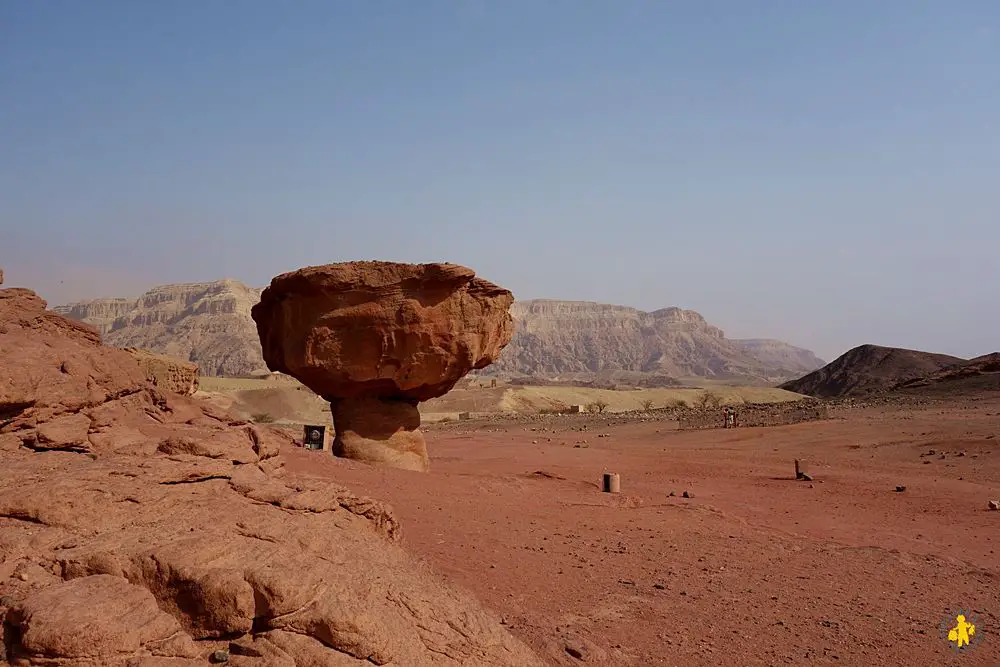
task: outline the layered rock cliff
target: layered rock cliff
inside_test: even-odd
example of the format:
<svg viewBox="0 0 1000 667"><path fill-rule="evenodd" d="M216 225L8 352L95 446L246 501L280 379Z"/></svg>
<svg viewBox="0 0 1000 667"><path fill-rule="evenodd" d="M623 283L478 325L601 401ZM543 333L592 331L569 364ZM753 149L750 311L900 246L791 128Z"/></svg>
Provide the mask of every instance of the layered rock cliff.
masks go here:
<svg viewBox="0 0 1000 667"><path fill-rule="evenodd" d="M733 339L734 342L750 354L769 366L774 368L780 374L785 374L794 377L822 367L826 362L815 355L812 351L791 345L782 341L771 339Z"/></svg>
<svg viewBox="0 0 1000 667"><path fill-rule="evenodd" d="M650 312L617 305L551 300L516 301L510 311L515 321L515 336L496 362L481 374L550 377L601 375L618 371L679 378L702 377L740 382L771 383L798 377L824 365L811 352L775 340L731 340L696 312L673 307ZM230 279L211 283L161 286L136 299L100 299L56 308L57 312L88 323L100 330L108 344L123 347L138 347L197 363L204 375L245 375L266 371L250 308L259 301L261 291Z"/></svg>
<svg viewBox="0 0 1000 667"><path fill-rule="evenodd" d="M53 308L57 313L92 325L101 333L105 343L112 346L141 348L197 364L203 375L241 376L266 371L255 325L250 316L250 310L260 299L261 289L249 287L238 281L229 279L207 283L166 285L153 288L137 299L113 298L92 300Z"/></svg>
<svg viewBox="0 0 1000 667"><path fill-rule="evenodd" d="M676 308L666 308L650 312L618 305L548 300L515 302L511 310L515 323L515 336L509 347L488 372L553 376L571 374L631 371L678 377L703 377L716 379L765 382L793 376L821 366L823 361L800 358L799 352L811 353L777 341L788 349L789 354L780 354L776 344L766 356L758 356L754 348L726 338L722 330L710 324L698 312Z"/></svg>

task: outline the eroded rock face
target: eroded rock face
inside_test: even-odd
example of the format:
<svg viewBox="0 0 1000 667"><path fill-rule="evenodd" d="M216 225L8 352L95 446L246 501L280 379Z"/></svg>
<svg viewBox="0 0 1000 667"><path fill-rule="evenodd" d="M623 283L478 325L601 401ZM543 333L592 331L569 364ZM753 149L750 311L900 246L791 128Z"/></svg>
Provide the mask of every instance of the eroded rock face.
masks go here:
<svg viewBox="0 0 1000 667"><path fill-rule="evenodd" d="M197 392L199 385L199 368L197 364L184 361L138 348L124 348L139 364L147 374L147 378L156 386L164 390L185 395L192 395Z"/></svg>
<svg viewBox="0 0 1000 667"><path fill-rule="evenodd" d="M427 467L426 449L420 431L416 403L446 394L468 372L486 367L495 360L514 334L509 309L514 299L510 292L476 276L473 270L453 264L409 264L385 262L354 262L305 268L275 277L252 311L268 368L291 375L331 402L337 436L335 451L349 457L419 470Z"/></svg>
<svg viewBox="0 0 1000 667"><path fill-rule="evenodd" d="M236 667L331 665L542 665L538 659L466 595L443 584L399 547L399 526L389 507L333 484L286 478L279 452L292 441L281 429L245 423L190 397L164 392L148 383L142 369L127 352L100 346L96 331L44 310L44 302L26 289L0 292L0 664L95 667L207 665L213 652L227 649Z"/></svg>
<svg viewBox="0 0 1000 667"><path fill-rule="evenodd" d="M332 449L335 455L376 464L424 472L429 465L425 439L419 430L420 416L416 403L404 400L375 397L336 399L330 403L336 434Z"/></svg>

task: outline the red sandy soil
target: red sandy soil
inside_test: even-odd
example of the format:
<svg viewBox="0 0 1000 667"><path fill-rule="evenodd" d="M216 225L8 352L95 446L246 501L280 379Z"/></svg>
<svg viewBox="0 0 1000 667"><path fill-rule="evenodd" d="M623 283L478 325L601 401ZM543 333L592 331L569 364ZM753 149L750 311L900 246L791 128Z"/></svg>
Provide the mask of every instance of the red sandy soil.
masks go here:
<svg viewBox="0 0 1000 667"><path fill-rule="evenodd" d="M433 470L425 474L376 468L297 448L286 452L292 474L330 478L395 506L408 548L501 614L510 628L554 665L1000 665L1000 512L987 510L988 499L1000 499L1000 397L921 406L835 410L827 421L780 427L671 432L655 420L604 426L600 417L566 416L528 424L515 422L457 423L427 430ZM979 624L972 648L959 655L942 634L941 625L960 608L974 615ZM602 494L598 485L604 471L620 472L622 494ZM794 481L793 459L807 459L814 482Z"/></svg>

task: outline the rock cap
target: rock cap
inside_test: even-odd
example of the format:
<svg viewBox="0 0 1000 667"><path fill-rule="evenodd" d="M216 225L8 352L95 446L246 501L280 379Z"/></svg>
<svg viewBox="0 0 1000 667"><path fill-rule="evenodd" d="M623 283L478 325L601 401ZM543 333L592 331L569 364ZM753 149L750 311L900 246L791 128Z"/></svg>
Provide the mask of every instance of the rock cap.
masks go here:
<svg viewBox="0 0 1000 667"><path fill-rule="evenodd" d="M291 375L328 400L361 397L392 398L416 402L446 394L467 372L489 366L511 340L514 325L509 310L514 300L511 292L477 276L471 268L449 263L413 264L377 261L360 261L307 267L275 277L252 310L268 369Z"/></svg>

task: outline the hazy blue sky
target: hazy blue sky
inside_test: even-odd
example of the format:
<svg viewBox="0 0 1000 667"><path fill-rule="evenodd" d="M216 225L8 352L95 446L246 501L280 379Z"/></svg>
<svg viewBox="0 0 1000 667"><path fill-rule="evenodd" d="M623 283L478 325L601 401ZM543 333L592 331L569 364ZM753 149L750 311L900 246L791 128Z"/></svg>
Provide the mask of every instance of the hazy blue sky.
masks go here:
<svg viewBox="0 0 1000 667"><path fill-rule="evenodd" d="M649 309L672 305L696 309L733 337L775 337L813 349L828 360L859 343L872 342L971 356L1000 349L1000 4L994 0L440 0L190 1L8 0L0 4L0 259L10 285L32 286L53 303L100 296L136 296L151 285L232 277L261 286L277 273L307 265L354 259L459 262L524 297L609 301Z"/></svg>

